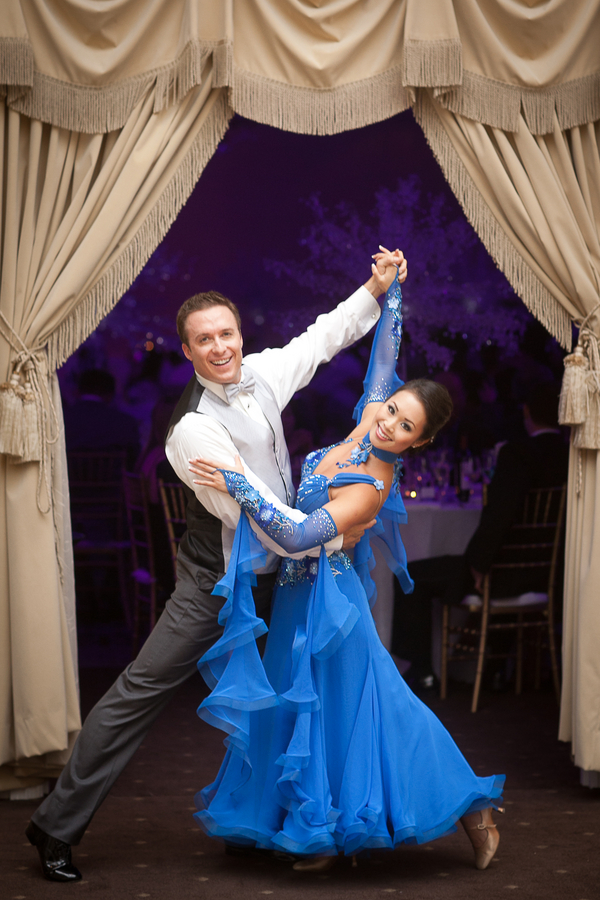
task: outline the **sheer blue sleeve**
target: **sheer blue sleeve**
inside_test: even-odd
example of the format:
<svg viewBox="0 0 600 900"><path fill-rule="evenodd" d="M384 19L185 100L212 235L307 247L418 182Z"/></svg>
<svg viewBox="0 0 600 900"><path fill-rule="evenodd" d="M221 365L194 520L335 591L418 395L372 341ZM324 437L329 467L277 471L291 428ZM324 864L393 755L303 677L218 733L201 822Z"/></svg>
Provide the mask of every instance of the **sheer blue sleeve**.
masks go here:
<svg viewBox="0 0 600 900"><path fill-rule="evenodd" d="M301 523L297 523L285 515L277 507L266 501L258 491L250 485L244 475L227 470L221 470L224 477L229 494L258 525L262 530L288 553L302 552L326 543L338 535L337 528L333 519L327 510L321 508L314 511Z"/></svg>
<svg viewBox="0 0 600 900"><path fill-rule="evenodd" d="M402 296L397 274L396 278L386 293L386 299L373 343L366 377L363 383L364 392L352 415L356 421L360 422L365 406L369 403L385 400L404 383L396 375L396 365L402 336L402 317L401 308Z"/></svg>

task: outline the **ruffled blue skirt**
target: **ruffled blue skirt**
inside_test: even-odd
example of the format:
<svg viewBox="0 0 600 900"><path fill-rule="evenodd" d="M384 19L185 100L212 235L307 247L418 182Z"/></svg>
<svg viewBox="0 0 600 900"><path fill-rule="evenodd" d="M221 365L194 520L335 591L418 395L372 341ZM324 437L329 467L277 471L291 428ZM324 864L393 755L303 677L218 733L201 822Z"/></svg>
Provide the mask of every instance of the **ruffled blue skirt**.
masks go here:
<svg viewBox="0 0 600 900"><path fill-rule="evenodd" d="M261 663L254 639L267 629L255 615L251 591L251 567L260 561L260 549L248 525L239 526L229 573L217 588L227 599L222 612L224 635L198 664L213 691L198 710L201 717L227 732L225 757L215 782L196 795L196 819L208 834L237 844L284 850L296 854L354 854L366 848L392 848L401 843L422 843L455 831L457 820L464 814L500 804L504 776L477 777L440 721L409 689L378 637L362 582L351 567L337 567L336 574L322 551L316 577L277 587L265 657Z"/></svg>

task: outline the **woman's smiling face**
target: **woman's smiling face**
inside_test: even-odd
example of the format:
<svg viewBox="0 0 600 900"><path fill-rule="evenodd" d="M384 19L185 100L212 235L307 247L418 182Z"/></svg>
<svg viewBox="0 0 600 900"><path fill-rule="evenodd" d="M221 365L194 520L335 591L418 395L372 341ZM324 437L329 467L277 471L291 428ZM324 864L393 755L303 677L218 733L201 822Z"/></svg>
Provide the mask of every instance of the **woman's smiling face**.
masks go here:
<svg viewBox="0 0 600 900"><path fill-rule="evenodd" d="M412 446L418 446L420 437L427 423L425 408L416 395L407 390L403 390L394 394L380 406L375 415L370 431L370 438L373 446L399 455Z"/></svg>

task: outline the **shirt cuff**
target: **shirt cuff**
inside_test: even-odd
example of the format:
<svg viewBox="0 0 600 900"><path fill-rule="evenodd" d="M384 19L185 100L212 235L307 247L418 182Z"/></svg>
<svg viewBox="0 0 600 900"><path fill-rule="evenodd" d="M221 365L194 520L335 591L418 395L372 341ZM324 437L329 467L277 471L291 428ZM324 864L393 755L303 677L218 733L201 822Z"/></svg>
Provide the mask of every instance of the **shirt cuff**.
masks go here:
<svg viewBox="0 0 600 900"><path fill-rule="evenodd" d="M340 534L325 544L324 543L324 547L328 555L332 553L337 551L342 550L344 534Z"/></svg>
<svg viewBox="0 0 600 900"><path fill-rule="evenodd" d="M354 292L344 303L350 313L356 315L357 319L363 322L366 328L369 329L378 321L381 315L381 308L379 303L367 288L363 285Z"/></svg>

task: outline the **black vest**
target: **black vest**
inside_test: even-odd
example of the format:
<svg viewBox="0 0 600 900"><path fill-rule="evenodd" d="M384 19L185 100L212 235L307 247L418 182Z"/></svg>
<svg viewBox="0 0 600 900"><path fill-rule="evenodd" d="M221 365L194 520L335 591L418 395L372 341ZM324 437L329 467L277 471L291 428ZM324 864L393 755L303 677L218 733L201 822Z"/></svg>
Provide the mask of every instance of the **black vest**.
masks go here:
<svg viewBox="0 0 600 900"><path fill-rule="evenodd" d="M221 423L226 429L240 454L256 475L264 481L283 502L293 506L294 495L289 458L280 416L273 392L267 382L253 370L256 383L255 395L269 423L269 428L264 427L228 404L211 391L206 391L195 375L191 378L173 412L167 434L188 413L206 413ZM210 591L225 569L222 540L222 522L205 508L191 489L184 485L187 502L186 516L187 530L181 541L180 548L185 555L200 568L198 578L201 589Z"/></svg>

